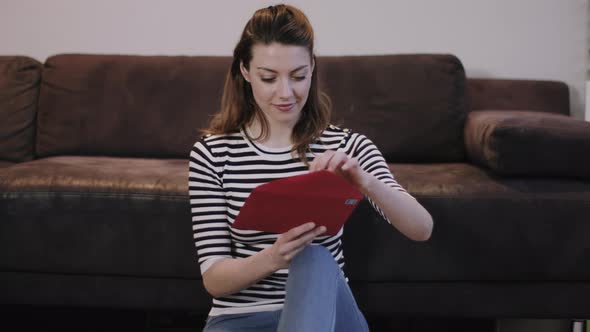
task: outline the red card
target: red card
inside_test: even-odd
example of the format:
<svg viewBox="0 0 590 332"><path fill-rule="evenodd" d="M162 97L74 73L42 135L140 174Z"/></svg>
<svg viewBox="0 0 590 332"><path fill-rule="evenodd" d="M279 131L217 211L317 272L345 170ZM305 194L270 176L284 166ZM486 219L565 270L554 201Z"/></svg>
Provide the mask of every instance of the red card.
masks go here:
<svg viewBox="0 0 590 332"><path fill-rule="evenodd" d="M243 206L233 224L233 228L279 233L283 233L304 223L312 221L318 225L323 225L327 227L326 235L336 235L363 197L361 192L341 177L326 170L275 180L261 185L253 190Z"/></svg>

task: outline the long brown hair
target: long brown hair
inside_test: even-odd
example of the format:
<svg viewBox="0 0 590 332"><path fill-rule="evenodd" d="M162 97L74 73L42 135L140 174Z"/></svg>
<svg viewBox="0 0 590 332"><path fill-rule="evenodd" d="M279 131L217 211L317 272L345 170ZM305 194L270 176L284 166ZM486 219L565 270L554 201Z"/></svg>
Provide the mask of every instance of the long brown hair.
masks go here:
<svg viewBox="0 0 590 332"><path fill-rule="evenodd" d="M309 94L298 121L294 127L291 139L294 144L294 148L302 162L307 163L306 152L312 142L319 137L329 123L331 114L331 102L327 95L319 91L317 72L318 65L313 51L314 45L314 35L312 27L309 21L302 11L292 6L280 4L257 10L246 25L240 39L233 52L233 61L226 77L221 103L221 111L212 118L208 129L204 130L204 134L225 134L239 131L256 119L260 122L262 130L258 139L268 137L269 125L264 115L255 102L250 84L246 82L240 71L240 62L247 70L252 59L252 47L256 44L268 45L272 43L305 47L309 52L311 59L315 64L312 74Z"/></svg>

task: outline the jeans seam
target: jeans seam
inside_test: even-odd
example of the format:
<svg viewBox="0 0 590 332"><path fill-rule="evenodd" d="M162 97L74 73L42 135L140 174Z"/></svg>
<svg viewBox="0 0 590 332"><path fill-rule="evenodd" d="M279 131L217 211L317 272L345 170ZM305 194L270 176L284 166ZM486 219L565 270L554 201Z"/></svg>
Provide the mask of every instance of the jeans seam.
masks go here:
<svg viewBox="0 0 590 332"><path fill-rule="evenodd" d="M342 289L336 291L344 291L349 297L352 300L350 304L355 309L356 313L355 318L356 316L357 326L362 329L360 330L364 332L364 328L367 324L366 320L364 317L361 319L362 312L360 310L357 303L353 293L351 291L343 276L341 276L342 278L341 280L337 280L337 287L341 288Z"/></svg>

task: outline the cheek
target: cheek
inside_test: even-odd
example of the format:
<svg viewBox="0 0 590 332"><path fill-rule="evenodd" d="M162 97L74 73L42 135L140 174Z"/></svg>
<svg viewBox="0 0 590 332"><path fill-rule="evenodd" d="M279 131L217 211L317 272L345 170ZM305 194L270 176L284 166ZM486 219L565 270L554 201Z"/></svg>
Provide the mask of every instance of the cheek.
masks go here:
<svg viewBox="0 0 590 332"><path fill-rule="evenodd" d="M252 84L252 94L254 97L254 99L258 105L258 106L262 107L262 105L266 104L269 98L269 91L268 87L259 83L257 84Z"/></svg>
<svg viewBox="0 0 590 332"><path fill-rule="evenodd" d="M307 99L308 94L309 94L311 84L310 80L309 82L302 82L294 87L294 91L297 97L301 99Z"/></svg>
<svg viewBox="0 0 590 332"><path fill-rule="evenodd" d="M252 84L252 90L255 100L260 103L269 100L272 96L272 88L268 85L258 83L256 84Z"/></svg>

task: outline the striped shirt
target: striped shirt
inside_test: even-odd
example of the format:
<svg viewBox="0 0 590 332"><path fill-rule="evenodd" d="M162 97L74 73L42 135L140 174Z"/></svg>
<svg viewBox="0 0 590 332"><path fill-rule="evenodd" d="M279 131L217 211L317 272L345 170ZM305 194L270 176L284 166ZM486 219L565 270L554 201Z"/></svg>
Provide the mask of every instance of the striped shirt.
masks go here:
<svg viewBox="0 0 590 332"><path fill-rule="evenodd" d="M245 258L273 245L277 238L277 234L256 231L233 229L232 224L253 188L273 180L308 173L308 167L288 148L274 148L266 147L249 139L244 132L240 132L221 135L207 135L195 143L190 153L189 164L189 191L193 233L200 269L202 274L218 260L226 258ZM317 156L327 150L341 150L349 156L358 158L360 167L385 183L409 195L394 179L381 153L371 141L363 135L330 125L316 142L311 145L307 157L310 163ZM209 315L231 314L278 310L283 307L288 269L281 269L245 289L231 295L213 299L212 308ZM334 236L321 236L315 239L313 244L326 246L341 268L345 265L341 242L342 229ZM374 208L388 221L382 211L369 199Z"/></svg>

